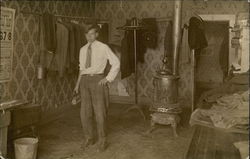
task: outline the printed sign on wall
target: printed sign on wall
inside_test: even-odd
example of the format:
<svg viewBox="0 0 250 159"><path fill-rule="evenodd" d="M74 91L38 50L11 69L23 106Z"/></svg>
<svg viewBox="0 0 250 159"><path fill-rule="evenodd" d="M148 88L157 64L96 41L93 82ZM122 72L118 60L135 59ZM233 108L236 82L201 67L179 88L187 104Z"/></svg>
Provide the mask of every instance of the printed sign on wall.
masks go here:
<svg viewBox="0 0 250 159"><path fill-rule="evenodd" d="M1 7L1 11L0 26L1 24L0 31L0 40L1 44L0 61L0 82L6 82L11 80L12 72L12 68L13 48L13 41L14 23L15 13L15 9L8 8L4 7Z"/></svg>

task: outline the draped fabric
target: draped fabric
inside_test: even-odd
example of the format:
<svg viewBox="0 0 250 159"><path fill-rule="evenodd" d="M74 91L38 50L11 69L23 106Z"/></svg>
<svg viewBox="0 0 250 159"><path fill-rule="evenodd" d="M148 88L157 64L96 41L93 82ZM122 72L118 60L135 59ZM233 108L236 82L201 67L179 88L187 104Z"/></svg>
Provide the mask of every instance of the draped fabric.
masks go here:
<svg viewBox="0 0 250 159"><path fill-rule="evenodd" d="M51 23L55 21L54 20L51 15L45 15L40 18L40 28L39 32L40 39L41 49L39 57L39 61L43 68L49 71L55 71L59 72L59 76L62 77L66 71L68 73L77 72L79 67L79 54L80 48L86 44L87 42L85 35L85 29L84 25L80 24L76 24L71 22L55 22L55 28L54 30ZM48 22L51 22L48 26ZM53 37L54 35L55 33L55 37Z"/></svg>
<svg viewBox="0 0 250 159"><path fill-rule="evenodd" d="M137 54L136 58L137 62L145 63L144 62L144 55L146 52L147 48L155 49L157 46L157 38L158 30L156 20L155 18L145 18L147 19L142 19L142 24L144 27L144 29L136 31L137 47L136 45L137 50ZM135 61L134 40L134 32L131 30L127 30L121 42L121 77L122 79L127 77L131 75L131 74L135 72ZM126 25L130 25L128 19Z"/></svg>
<svg viewBox="0 0 250 159"><path fill-rule="evenodd" d="M55 53L56 47L56 40L57 42L56 35L56 20L54 16L54 15L48 13L44 13L42 17L43 22L44 26L44 41L46 50L51 53Z"/></svg>
<svg viewBox="0 0 250 159"><path fill-rule="evenodd" d="M98 40L104 43L108 43L109 41L109 27L107 23L102 23L101 25L100 23L100 28L99 33Z"/></svg>
<svg viewBox="0 0 250 159"><path fill-rule="evenodd" d="M62 77L65 72L66 68L66 64L68 51L68 47L69 41L68 43L69 37L69 32L67 28L62 24L61 23L57 23L56 27L57 31L56 33L57 37L57 43L56 54L53 61L55 65L54 65L56 70L54 70L59 72L59 76Z"/></svg>
<svg viewBox="0 0 250 159"><path fill-rule="evenodd" d="M229 41L228 42L229 38L229 34L227 33L226 32L220 49L219 61L221 68L223 72L224 78L227 77L228 71L228 63L229 53L229 49L228 45Z"/></svg>
<svg viewBox="0 0 250 159"><path fill-rule="evenodd" d="M195 49L196 54L199 54L202 49L207 47L208 45L205 35L204 30L204 21L203 23L202 19L195 17L191 17L189 21L188 34L188 40L190 49Z"/></svg>
<svg viewBox="0 0 250 159"><path fill-rule="evenodd" d="M125 35L121 42L121 69L120 67L121 73L121 77L122 79L131 75L135 70L135 64L134 53L133 36L133 32L129 31L127 31L126 30ZM131 43L132 41L132 45Z"/></svg>

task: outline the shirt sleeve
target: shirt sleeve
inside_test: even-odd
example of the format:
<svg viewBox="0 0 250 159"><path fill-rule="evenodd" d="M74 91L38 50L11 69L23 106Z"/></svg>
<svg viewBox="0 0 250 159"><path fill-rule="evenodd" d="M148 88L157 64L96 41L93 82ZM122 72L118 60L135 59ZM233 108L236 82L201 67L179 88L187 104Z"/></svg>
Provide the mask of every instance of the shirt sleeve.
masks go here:
<svg viewBox="0 0 250 159"><path fill-rule="evenodd" d="M81 48L79 54L79 71L83 71L85 69L84 64L84 62L83 57L84 59L83 54L83 48Z"/></svg>
<svg viewBox="0 0 250 159"><path fill-rule="evenodd" d="M107 45L105 50L107 51L105 51L107 55L107 57L111 66L111 68L107 76L106 75L106 79L110 82L112 82L115 78L120 70L120 62L118 58Z"/></svg>

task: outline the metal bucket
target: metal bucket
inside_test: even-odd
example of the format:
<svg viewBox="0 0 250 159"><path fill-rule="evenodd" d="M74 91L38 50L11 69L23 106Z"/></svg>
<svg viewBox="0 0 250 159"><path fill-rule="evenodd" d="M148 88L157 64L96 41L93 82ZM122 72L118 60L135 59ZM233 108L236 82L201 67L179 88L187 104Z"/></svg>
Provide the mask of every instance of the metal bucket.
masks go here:
<svg viewBox="0 0 250 159"><path fill-rule="evenodd" d="M15 153L15 158L18 159L36 159L37 155L38 139L36 138L22 138L18 139L14 141Z"/></svg>

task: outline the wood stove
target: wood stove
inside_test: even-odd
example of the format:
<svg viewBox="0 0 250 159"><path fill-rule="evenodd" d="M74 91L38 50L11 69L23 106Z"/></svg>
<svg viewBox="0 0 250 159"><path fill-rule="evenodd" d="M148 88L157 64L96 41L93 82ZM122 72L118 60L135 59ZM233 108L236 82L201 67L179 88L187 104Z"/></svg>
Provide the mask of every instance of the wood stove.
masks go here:
<svg viewBox="0 0 250 159"><path fill-rule="evenodd" d="M180 43L181 21L181 10L182 0L176 0L174 6L175 15L174 13L173 34L173 62L172 60L173 65L171 68L169 65L169 60L167 56L166 52L164 53L163 64L160 70L157 70L153 80L154 90L154 95L153 104L150 109L153 113L151 115L151 128L148 132L152 132L155 128L156 123L166 125L171 125L173 128L174 136L178 136L176 130L177 125L180 121L179 115L181 112L180 104L178 102L178 78L179 80L178 71L178 52Z"/></svg>

